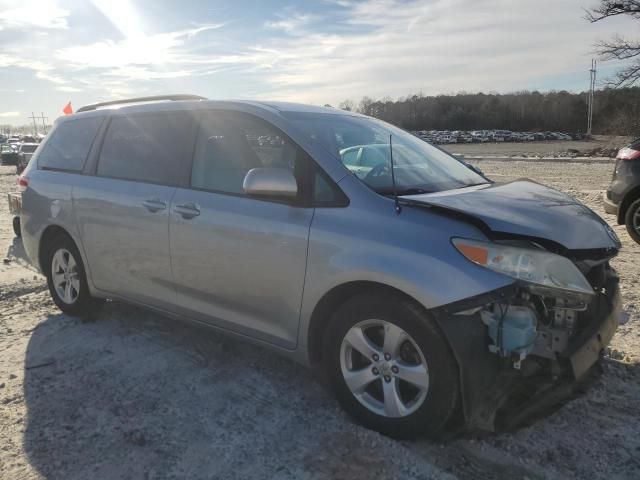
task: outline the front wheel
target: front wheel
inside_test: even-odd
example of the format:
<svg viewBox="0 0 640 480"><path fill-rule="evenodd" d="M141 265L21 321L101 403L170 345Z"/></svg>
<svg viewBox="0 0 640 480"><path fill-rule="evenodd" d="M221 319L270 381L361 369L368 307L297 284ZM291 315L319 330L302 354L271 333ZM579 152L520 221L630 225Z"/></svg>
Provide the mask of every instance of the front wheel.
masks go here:
<svg viewBox="0 0 640 480"><path fill-rule="evenodd" d="M446 340L433 320L412 302L394 295L360 295L349 300L335 312L327 329L324 340L324 361L328 379L342 407L364 426L396 438L409 438L417 435L438 436L458 405L459 386L457 365Z"/></svg>
<svg viewBox="0 0 640 480"><path fill-rule="evenodd" d="M625 222L627 230L632 239L636 242L640 244L640 199L638 199L629 206L625 215Z"/></svg>
<svg viewBox="0 0 640 480"><path fill-rule="evenodd" d="M47 246L47 251L43 268L46 274L48 287L54 303L65 313L74 316L90 316L96 312L102 304L103 300L92 297L89 290L84 267L80 254L73 240L66 235L58 235Z"/></svg>

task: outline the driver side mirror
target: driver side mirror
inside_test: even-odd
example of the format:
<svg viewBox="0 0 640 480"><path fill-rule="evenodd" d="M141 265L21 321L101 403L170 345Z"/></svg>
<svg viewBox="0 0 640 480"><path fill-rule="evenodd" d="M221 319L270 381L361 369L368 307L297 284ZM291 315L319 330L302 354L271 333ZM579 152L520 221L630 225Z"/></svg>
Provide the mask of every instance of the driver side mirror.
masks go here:
<svg viewBox="0 0 640 480"><path fill-rule="evenodd" d="M243 188L244 192L250 195L273 197L285 197L289 198L297 196L298 190L297 182L291 170L285 168L269 167L262 167L249 170L246 175L243 182Z"/></svg>

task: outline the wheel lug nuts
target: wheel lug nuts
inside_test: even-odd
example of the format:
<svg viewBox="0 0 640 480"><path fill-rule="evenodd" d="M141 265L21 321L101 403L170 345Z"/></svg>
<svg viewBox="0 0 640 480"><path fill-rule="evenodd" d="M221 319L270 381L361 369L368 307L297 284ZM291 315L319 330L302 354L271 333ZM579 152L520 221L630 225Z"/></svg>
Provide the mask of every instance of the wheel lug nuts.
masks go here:
<svg viewBox="0 0 640 480"><path fill-rule="evenodd" d="M385 382L389 382L391 381L391 377L387 375L385 375L384 378Z"/></svg>
<svg viewBox="0 0 640 480"><path fill-rule="evenodd" d="M379 372L378 368L374 367L372 368L372 372L374 375L378 375L379 373Z"/></svg>
<svg viewBox="0 0 640 480"><path fill-rule="evenodd" d="M391 369L394 374L397 374L399 371L398 367L396 366L392 366Z"/></svg>
<svg viewBox="0 0 640 480"><path fill-rule="evenodd" d="M377 354L373 354L372 358L373 358L374 361L378 361L379 360L379 356Z"/></svg>
<svg viewBox="0 0 640 480"><path fill-rule="evenodd" d="M384 356L385 360L387 360L387 361L391 359L391 355L389 353L385 353Z"/></svg>

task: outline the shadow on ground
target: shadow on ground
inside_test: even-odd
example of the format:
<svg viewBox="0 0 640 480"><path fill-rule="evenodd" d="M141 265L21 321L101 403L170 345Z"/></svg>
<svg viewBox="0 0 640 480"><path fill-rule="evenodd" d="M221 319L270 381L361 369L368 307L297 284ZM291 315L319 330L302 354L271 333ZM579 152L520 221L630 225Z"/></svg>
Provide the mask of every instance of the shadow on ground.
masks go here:
<svg viewBox="0 0 640 480"><path fill-rule="evenodd" d="M434 471L427 462L408 461L411 454L399 443L353 425L306 369L263 349L125 305L108 303L96 321L85 322L62 315L50 315L34 330L26 352L24 384L27 420L24 442L30 463L46 478L327 478L381 477L388 468L404 478ZM382 448L396 456L394 462L384 462L377 453Z"/></svg>

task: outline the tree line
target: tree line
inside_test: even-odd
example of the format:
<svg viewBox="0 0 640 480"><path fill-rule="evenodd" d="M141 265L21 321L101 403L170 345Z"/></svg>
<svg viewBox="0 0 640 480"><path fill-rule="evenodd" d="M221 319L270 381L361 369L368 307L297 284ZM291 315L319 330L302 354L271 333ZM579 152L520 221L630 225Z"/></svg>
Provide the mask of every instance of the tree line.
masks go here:
<svg viewBox="0 0 640 480"><path fill-rule="evenodd" d="M380 100L364 97L357 103L351 100L341 102L339 108L358 112L384 120L408 130L467 130L502 129L516 131L557 131L571 133L585 133L587 121L587 92L575 93L564 91L539 92L535 91L522 91L508 94L484 93L429 96L416 94L395 100L385 98ZM606 88L595 92L593 124L592 134L640 135L640 87Z"/></svg>

